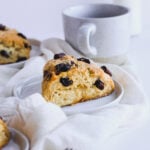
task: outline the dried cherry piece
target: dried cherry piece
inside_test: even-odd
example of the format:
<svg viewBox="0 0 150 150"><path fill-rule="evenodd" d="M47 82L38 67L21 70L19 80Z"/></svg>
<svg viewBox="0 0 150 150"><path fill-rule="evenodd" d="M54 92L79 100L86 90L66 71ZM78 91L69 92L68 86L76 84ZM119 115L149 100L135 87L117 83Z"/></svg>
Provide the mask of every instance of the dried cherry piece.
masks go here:
<svg viewBox="0 0 150 150"><path fill-rule="evenodd" d="M26 48L30 48L31 50L31 46L27 43L24 43L24 47Z"/></svg>
<svg viewBox="0 0 150 150"><path fill-rule="evenodd" d="M76 63L73 61L71 61L71 65L74 65Z"/></svg>
<svg viewBox="0 0 150 150"><path fill-rule="evenodd" d="M24 34L20 33L17 34L17 35L25 39L27 39L27 38Z"/></svg>
<svg viewBox="0 0 150 150"><path fill-rule="evenodd" d="M94 84L98 89L103 90L104 88L104 83L99 79L97 79Z"/></svg>
<svg viewBox="0 0 150 150"><path fill-rule="evenodd" d="M70 69L72 65L71 65L68 63L60 63L62 64L57 64L55 67L56 71L56 75L60 74L61 72L65 72L69 70L70 70Z"/></svg>
<svg viewBox="0 0 150 150"><path fill-rule="evenodd" d="M17 61L15 62L18 62L23 61L28 59L25 57L18 57Z"/></svg>
<svg viewBox="0 0 150 150"><path fill-rule="evenodd" d="M106 66L101 66L102 70L109 75L112 76L112 74L108 69Z"/></svg>
<svg viewBox="0 0 150 150"><path fill-rule="evenodd" d="M0 25L0 30L4 31L6 28L6 26L1 24Z"/></svg>
<svg viewBox="0 0 150 150"><path fill-rule="evenodd" d="M81 58L76 59L79 61L83 61L84 62L90 64L90 60L86 58L83 57Z"/></svg>
<svg viewBox="0 0 150 150"><path fill-rule="evenodd" d="M10 56L7 51L3 50L1 50L0 53L0 55L6 58L9 58Z"/></svg>
<svg viewBox="0 0 150 150"><path fill-rule="evenodd" d="M65 78L60 78L60 82L61 82L63 86L69 86L73 84L73 81L71 80L67 77Z"/></svg>
<svg viewBox="0 0 150 150"><path fill-rule="evenodd" d="M67 54L63 53L59 53L54 55L54 59L64 58L63 57Z"/></svg>
<svg viewBox="0 0 150 150"><path fill-rule="evenodd" d="M44 79L48 81L51 79L52 75L51 73L46 70L45 72L44 70Z"/></svg>

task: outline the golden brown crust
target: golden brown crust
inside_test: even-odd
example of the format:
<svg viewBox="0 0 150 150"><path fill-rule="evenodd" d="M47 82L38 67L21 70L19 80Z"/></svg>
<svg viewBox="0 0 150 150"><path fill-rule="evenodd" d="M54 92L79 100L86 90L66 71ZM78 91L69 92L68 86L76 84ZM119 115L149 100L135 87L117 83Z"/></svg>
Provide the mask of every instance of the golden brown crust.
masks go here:
<svg viewBox="0 0 150 150"><path fill-rule="evenodd" d="M0 119L0 148L1 148L6 145L9 141L10 137L10 133L8 129L6 124Z"/></svg>
<svg viewBox="0 0 150 150"><path fill-rule="evenodd" d="M94 99L108 95L114 90L115 86L113 81L111 77L107 74L99 67L94 64L90 63L91 64L81 61L79 61L75 58L71 56L67 55L63 57L58 59L55 59L48 61L44 68L44 76L42 84L42 93L46 100L55 103L60 106L62 106L74 104L80 102L89 100ZM59 72L59 68L58 71L56 66L60 65L61 64L68 64L68 70L66 71ZM61 79L65 79L65 82L67 79L67 86L65 83L61 84ZM71 66L69 69L69 65Z"/></svg>
<svg viewBox="0 0 150 150"><path fill-rule="evenodd" d="M23 34L18 32L17 31L13 29L6 28L3 30L0 29L0 64L4 64L17 62L23 60L28 59L30 55L31 46L29 42Z"/></svg>

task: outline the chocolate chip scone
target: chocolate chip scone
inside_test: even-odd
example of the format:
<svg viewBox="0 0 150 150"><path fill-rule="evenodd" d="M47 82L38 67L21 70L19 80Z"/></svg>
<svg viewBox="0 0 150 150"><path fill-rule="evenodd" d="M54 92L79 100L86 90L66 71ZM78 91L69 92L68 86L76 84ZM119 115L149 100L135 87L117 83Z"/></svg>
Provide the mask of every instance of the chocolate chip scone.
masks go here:
<svg viewBox="0 0 150 150"><path fill-rule="evenodd" d="M115 87L114 82L112 79L110 71L104 66L100 67L90 62L91 61L85 58L81 58L77 59L72 56L66 55L63 53L59 54L55 54L54 59L47 62L44 68L44 72L42 86L42 94L46 100L54 103L60 106L70 105L76 103L94 99L109 95L109 94L113 92Z"/></svg>
<svg viewBox="0 0 150 150"><path fill-rule="evenodd" d="M6 64L13 63L25 60L29 58L30 56L31 45L30 44L27 38L21 33L13 29L9 29L9 28L1 24L0 25L0 64Z"/></svg>
<svg viewBox="0 0 150 150"><path fill-rule="evenodd" d="M1 148L6 145L9 141L10 137L10 133L8 129L6 124L5 124L1 118L0 119L0 148Z"/></svg>

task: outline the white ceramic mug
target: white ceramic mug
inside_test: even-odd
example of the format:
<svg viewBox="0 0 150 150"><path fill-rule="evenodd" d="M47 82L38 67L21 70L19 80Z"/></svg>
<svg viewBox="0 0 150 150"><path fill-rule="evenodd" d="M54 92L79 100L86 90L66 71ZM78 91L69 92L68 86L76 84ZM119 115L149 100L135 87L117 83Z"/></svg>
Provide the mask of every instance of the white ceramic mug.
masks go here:
<svg viewBox="0 0 150 150"><path fill-rule="evenodd" d="M63 11L63 20L64 28L65 40L72 45L75 49L80 51L80 52L86 56L91 58L97 61L113 63L120 64L124 62L126 58L126 54L128 50L129 44L130 31L129 26L129 9L125 7L117 5L109 4L86 4L88 5L83 5L73 6L68 8Z"/></svg>

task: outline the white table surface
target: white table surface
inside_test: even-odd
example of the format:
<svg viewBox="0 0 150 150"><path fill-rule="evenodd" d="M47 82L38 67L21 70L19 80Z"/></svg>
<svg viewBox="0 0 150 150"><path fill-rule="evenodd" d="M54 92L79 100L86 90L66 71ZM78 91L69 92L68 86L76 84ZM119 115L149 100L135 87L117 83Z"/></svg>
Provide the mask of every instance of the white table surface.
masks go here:
<svg viewBox="0 0 150 150"><path fill-rule="evenodd" d="M112 0L74 0L70 1L62 0L53 0L55 1L49 0L17 0L9 1L11 0L1 1L0 18L0 22L9 26L15 28L19 30L29 37L36 38L42 40L51 37L63 37L63 31L62 26L61 13L62 9L70 5L81 3L98 2L109 2ZM150 98L150 66L149 68L150 62L150 19L149 15L150 11L150 1L143 0L142 6L143 10L142 25L142 33L139 35L131 38L131 42L130 47L129 56L136 68L138 73L138 77L140 78L144 88L149 98ZM108 140L108 141L102 149L105 150L150 150L150 119L140 127L132 131L123 133L112 138Z"/></svg>

